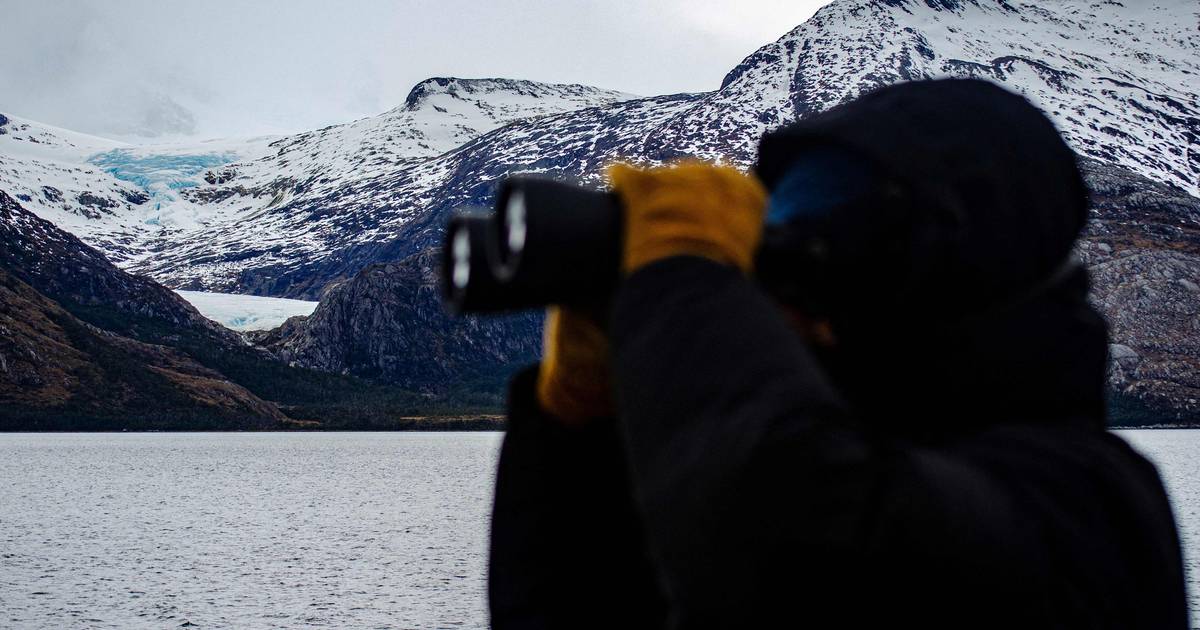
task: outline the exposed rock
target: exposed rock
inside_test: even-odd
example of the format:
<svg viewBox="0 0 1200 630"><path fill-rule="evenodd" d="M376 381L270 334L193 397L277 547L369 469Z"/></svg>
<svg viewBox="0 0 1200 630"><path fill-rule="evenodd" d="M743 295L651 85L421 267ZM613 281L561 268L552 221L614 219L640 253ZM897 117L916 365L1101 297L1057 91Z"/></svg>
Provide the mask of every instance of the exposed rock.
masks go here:
<svg viewBox="0 0 1200 630"><path fill-rule="evenodd" d="M134 205L140 205L144 204L150 200L150 195L144 191L126 190L120 190L119 195L126 201Z"/></svg>
<svg viewBox="0 0 1200 630"><path fill-rule="evenodd" d="M540 347L540 318L529 313L502 318L452 318L441 308L436 254L427 251L398 263L372 265L358 274L355 278L330 290L310 317L293 317L278 329L257 339L283 360L315 369L356 375L438 393L467 380L497 381L512 370L537 358Z"/></svg>
<svg viewBox="0 0 1200 630"><path fill-rule="evenodd" d="M1200 295L1191 288L1200 277L1200 200L1168 185L1156 183L1124 169L1092 160L1082 161L1093 200L1092 218L1077 252L1092 272L1092 299L1110 323L1111 385L1113 398L1122 401L1122 410L1131 418L1116 417L1116 421L1179 421L1200 422Z"/></svg>
<svg viewBox="0 0 1200 630"><path fill-rule="evenodd" d="M206 172L203 180L210 184L215 185L223 184L233 180L237 174L237 170L230 168L224 168L219 170Z"/></svg>

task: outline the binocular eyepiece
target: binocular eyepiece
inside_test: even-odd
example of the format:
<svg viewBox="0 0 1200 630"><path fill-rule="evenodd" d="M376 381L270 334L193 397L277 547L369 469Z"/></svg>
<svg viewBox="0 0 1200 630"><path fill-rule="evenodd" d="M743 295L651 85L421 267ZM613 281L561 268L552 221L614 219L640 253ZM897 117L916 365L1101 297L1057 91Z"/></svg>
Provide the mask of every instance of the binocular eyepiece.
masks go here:
<svg viewBox="0 0 1200 630"><path fill-rule="evenodd" d="M610 294L619 280L622 239L622 211L616 195L544 178L516 175L505 180L500 187L494 212L477 210L457 211L449 221L443 251L443 286L447 307L454 313L489 313L542 307L552 304L584 305L597 302Z"/></svg>

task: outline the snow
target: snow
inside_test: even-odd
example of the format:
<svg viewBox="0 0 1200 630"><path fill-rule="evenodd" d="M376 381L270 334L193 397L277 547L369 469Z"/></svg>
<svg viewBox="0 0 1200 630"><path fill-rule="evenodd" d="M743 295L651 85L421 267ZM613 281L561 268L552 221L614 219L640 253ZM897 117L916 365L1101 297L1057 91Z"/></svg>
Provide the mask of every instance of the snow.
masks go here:
<svg viewBox="0 0 1200 630"><path fill-rule="evenodd" d="M599 182L604 165L618 159L653 163L686 155L748 167L762 132L835 105L889 82L934 77L975 75L1024 93L1053 119L1069 143L1080 153L1200 195L1195 121L1200 118L1200 30L1200 3L1190 0L1121 3L1072 0L1044 3L1023 0L954 2L839 0L821 9L812 19L747 57L715 92L642 98L592 87L499 79L430 78L414 87L405 103L378 116L286 137L131 146L16 119L0 137L0 187L38 214L102 250L113 262L169 285L237 292L255 274L309 273L309 267L350 260L372 250L407 255L396 243L425 244L435 237L437 214L456 204L483 204L494 180L515 172L539 172ZM332 276L358 272L349 265ZM291 284L310 292L309 282Z"/></svg>
<svg viewBox="0 0 1200 630"><path fill-rule="evenodd" d="M318 303L311 301L234 294L181 290L175 291L193 306L203 315L231 329L240 331L259 330L269 330L277 327L290 317L311 315Z"/></svg>

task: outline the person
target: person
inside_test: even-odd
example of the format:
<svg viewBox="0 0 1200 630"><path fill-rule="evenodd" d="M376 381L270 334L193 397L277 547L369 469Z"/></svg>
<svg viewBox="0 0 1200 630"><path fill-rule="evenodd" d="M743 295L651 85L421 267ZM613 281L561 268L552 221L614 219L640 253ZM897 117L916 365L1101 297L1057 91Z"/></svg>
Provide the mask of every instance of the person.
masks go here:
<svg viewBox="0 0 1200 630"><path fill-rule="evenodd" d="M494 628L1186 628L1188 621L1180 545L1168 498L1154 466L1105 428L1106 324L1087 301L1088 275L1070 256L1088 215L1087 194L1073 155L1047 118L1023 98L983 81L949 79L892 85L764 136L753 175L694 161L653 168L613 167L609 178L624 207L623 280L603 313L551 308L542 362L514 376L509 393L509 420L496 479L488 586Z"/></svg>

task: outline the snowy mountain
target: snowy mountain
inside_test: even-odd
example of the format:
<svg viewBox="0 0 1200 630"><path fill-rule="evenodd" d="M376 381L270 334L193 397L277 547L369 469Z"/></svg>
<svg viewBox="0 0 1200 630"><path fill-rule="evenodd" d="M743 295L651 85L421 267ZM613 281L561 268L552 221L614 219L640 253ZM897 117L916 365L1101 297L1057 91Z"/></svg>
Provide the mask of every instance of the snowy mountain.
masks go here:
<svg viewBox="0 0 1200 630"><path fill-rule="evenodd" d="M844 0L824 7L809 21L750 55L726 76L720 89L711 93L617 100L558 114L522 118L444 153L453 143L471 136L465 131L435 145L426 130L401 137L368 132L396 119L412 125L414 111L452 115L450 89L470 83L443 79L418 85L406 105L380 118L280 141L278 156L215 173L220 182L187 190L187 198L245 210L191 233L152 241L154 258L134 267L180 287L312 298L330 282L347 278L374 261L401 259L432 243L430 236L450 208L461 203L487 204L494 179L525 170L595 179L602 166L616 158L655 162L684 154L750 164L761 132L892 82L928 77L973 76L996 81L1026 94L1052 116L1071 144L1081 153L1198 195L1200 188L1200 6L1190 0L1161 0L1155 3ZM488 84L472 94L469 111L482 110L500 95ZM367 138L364 151L348 155L337 147L356 143L343 138Z"/></svg>
<svg viewBox="0 0 1200 630"><path fill-rule="evenodd" d="M599 168L616 158L652 163L687 154L749 165L760 132L892 82L949 75L987 78L1023 92L1048 112L1080 155L1094 196L1093 220L1079 251L1096 275L1095 298L1113 326L1113 399L1122 422L1197 417L1200 409L1200 338L1192 324L1200 296L1194 278L1200 277L1200 200L1196 196L1199 112L1196 77L1200 67L1195 27L1200 19L1200 5L1178 2L1128 8L1116 3L846 2L832 4L776 42L760 49L727 75L718 92L640 99L512 123L437 158L399 168L374 182L348 187L322 231L338 237L315 241L335 254L306 262L275 260L268 273L258 274L250 263L236 272L245 289L306 293L353 276L357 268L376 261L405 260L390 270L392 286L418 284L423 274L410 268L423 251L436 245L447 212L460 204L489 204L495 180L514 172L544 172L599 183ZM445 343L440 315L428 304L422 333L400 325L380 328L371 313L388 294L378 268L369 268L350 281L354 291L332 291L308 322L298 322L272 346L299 364L371 375L410 384L444 370L414 375L411 365L396 360L395 348ZM332 228L340 221L377 230L382 241ZM361 341L394 335L389 350L359 348ZM370 203L377 190L385 203Z"/></svg>
<svg viewBox="0 0 1200 630"><path fill-rule="evenodd" d="M417 385L453 372L465 352L424 375L405 366L399 349L444 344L451 328L436 321L434 292L411 292L421 304L397 305L373 320L373 294L426 281L446 216L459 205L490 205L497 180L515 172L549 173L600 185L602 167L616 159L655 164L679 156L696 156L748 166L762 132L897 81L948 76L986 78L1023 93L1046 111L1081 157L1098 198L1083 253L1099 276L1097 297L1112 322L1123 363L1115 388L1174 408L1200 405L1200 349L1189 315L1199 298L1190 288L1200 271L1200 5L1193 0L1117 1L923 0L839 0L820 10L812 19L746 57L713 92L640 98L593 88L490 79L432 79L415 86L403 105L379 116L294 136L213 148L179 147L165 152L179 159L162 161L163 148L108 146L65 137L58 142L78 145L48 167L26 153L13 153L0 135L0 188L21 186L34 211L68 227L134 271L145 273L174 288L310 299L330 295L308 321L293 322L270 343L291 362ZM40 180L58 167L71 179L66 195L74 204L39 199ZM76 207L92 183L98 196L117 204L95 218ZM399 336L395 344L359 349L351 341L362 334ZM491 357L518 356L505 344L491 338ZM141 204L117 202L123 191L148 196ZM1132 311L1155 323L1152 330L1127 319ZM401 323L405 317L421 319L427 327Z"/></svg>
<svg viewBox="0 0 1200 630"><path fill-rule="evenodd" d="M260 138L183 144L131 145L58 128L20 118L4 116L4 124L0 124L0 190L6 191L39 216L72 233L105 252L117 264L131 264L146 254L145 240L164 231L176 231L202 223L213 210L182 200L180 190L204 183L202 177L214 166L266 153L270 138Z"/></svg>
<svg viewBox="0 0 1200 630"><path fill-rule="evenodd" d="M115 258L122 258L138 229L134 211L149 201L149 195L135 184L118 180L101 168L87 163L87 158L94 154L125 148L123 144L10 116L0 116L0 187L42 217L99 247Z"/></svg>
<svg viewBox="0 0 1200 630"><path fill-rule="evenodd" d="M250 239L271 240L265 225L254 222L263 211L300 198L319 199L334 194L349 181L373 178L405 161L433 157L450 150L472 138L517 119L579 109L633 97L624 93L577 85L558 85L501 79L474 80L433 78L414 86L403 105L381 115L294 136L223 140L189 143L130 145L8 116L0 126L0 189L10 192L33 211L100 248L121 265L143 268L157 251L205 238L192 232L222 231L233 225Z"/></svg>
<svg viewBox="0 0 1200 630"><path fill-rule="evenodd" d="M634 97L627 94L585 86L546 84L517 80L433 78L414 86L403 105L379 116L282 139L270 144L271 153L254 160L240 162L209 172L206 184L182 192L188 202L209 207L209 223L187 234L163 233L145 244L154 256L133 267L179 287L302 297L318 295L324 284L298 289L236 278L246 270L272 275L280 268L325 257L340 245L391 240L391 226L361 215L383 206L428 205L430 190L421 191L421 199L403 198L409 192L388 184L397 172L410 173L419 184L428 186L448 175L438 157L476 137L514 121L607 105ZM180 260L192 261L179 268Z"/></svg>

